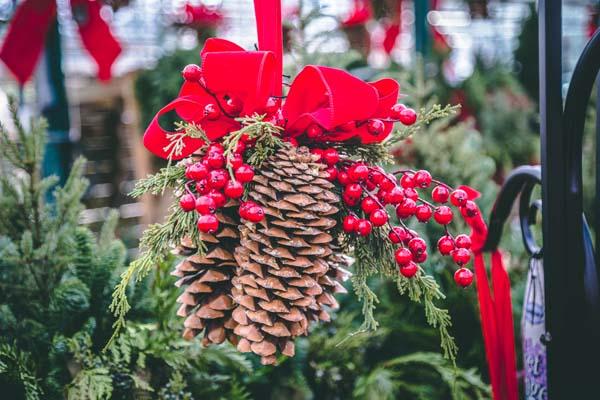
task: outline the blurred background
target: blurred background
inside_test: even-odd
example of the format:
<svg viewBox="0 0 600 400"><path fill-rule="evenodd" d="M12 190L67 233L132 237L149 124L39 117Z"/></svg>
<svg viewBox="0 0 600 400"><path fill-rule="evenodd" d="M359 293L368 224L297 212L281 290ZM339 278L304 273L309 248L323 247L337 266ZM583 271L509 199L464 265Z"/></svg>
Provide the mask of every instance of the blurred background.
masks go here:
<svg viewBox="0 0 600 400"><path fill-rule="evenodd" d="M160 108L176 97L182 81L180 71L188 63L200 63L198 53L207 37L219 36L252 50L256 42L253 7L250 0L104 0L99 11L122 49L112 68L111 80L98 81L96 64L84 48L78 23L88 17L67 0L56 0L58 25L44 37L43 54L30 81L21 86L3 63L0 67L0 121L10 129L14 125L7 107L9 95L18 98L20 120L43 116L49 123L43 173L57 175L64 183L74 161L80 154L87 159L82 175L90 181L82 196L83 207L76 225L97 234L107 220L114 224L122 253L110 264L94 261L105 250L89 236L88 262L108 278L83 297L73 287L55 307L56 315L71 314L67 322L51 322L55 314L34 316L22 311L23 296L12 293L10 268L0 262L0 280L8 286L0 298L0 387L6 386L18 398L283 399L463 399L490 398L475 290L458 290L452 283L451 271L442 259L433 257L427 267L444 288L448 298L442 303L453 314L453 333L460 348L456 368L438 354L439 343L436 330L427 326L420 306L410 303L391 286L374 278L373 285L380 300L375 315L381 325L378 331L340 342L361 325L360 305L352 293L342 298L342 308L333 321L299 342L295 359L282 360L278 367L267 367L227 346L208 349L179 340L179 320L172 311L178 292L168 274L173 260L160 265L135 292L130 324L115 350L100 352L110 334L111 317L106 310L114 283L127 262L136 257L140 235L149 223L160 222L172 200L168 195L133 199L128 195L136 181L166 165L143 148L141 138L147 124ZM293 76L306 64L322 64L346 69L368 81L387 75L400 81L403 102L418 109L437 103L462 105L458 115L432 124L392 149L397 164L426 169L451 185L467 184L483 192L479 205L487 216L505 176L514 166L539 163L537 3L529 0L284 0L285 71ZM599 23L600 2L595 0L563 0L563 87L567 88L576 59ZM527 263L516 222L507 226L504 241L513 287L515 326L518 335ZM0 0L0 41L4 41L9 26L22 1ZM584 148L584 170L590 173L594 161L594 135L589 131ZM20 378L11 377L4 364L25 371ZM19 46L32 45L25 34ZM588 173L584 183L593 185L592 175ZM31 298L43 308L45 299ZM586 213L593 219L590 199ZM67 279L60 275L57 288ZM589 130L596 125L590 115ZM75 245L72 252L84 252Z"/></svg>

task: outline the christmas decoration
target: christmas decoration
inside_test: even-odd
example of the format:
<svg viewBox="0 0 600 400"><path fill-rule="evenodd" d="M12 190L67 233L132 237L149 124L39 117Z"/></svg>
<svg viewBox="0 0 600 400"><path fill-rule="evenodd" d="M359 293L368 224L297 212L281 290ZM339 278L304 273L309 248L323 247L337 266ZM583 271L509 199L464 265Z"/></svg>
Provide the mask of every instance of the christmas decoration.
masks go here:
<svg viewBox="0 0 600 400"><path fill-rule="evenodd" d="M22 86L30 79L34 71L43 48L46 36L51 25L57 17L57 9L55 0L27 0L20 4L14 16L0 50L0 57ZM83 45L94 59L98 66L98 78L103 81L111 79L111 67L121 51L121 46L112 34L108 25L101 15L101 5L99 1L85 0L70 0L70 4L73 18L76 22Z"/></svg>
<svg viewBox="0 0 600 400"><path fill-rule="evenodd" d="M138 183L133 195L161 192L166 187L172 187L178 200L165 224L150 227L142 241L143 254L124 274L114 293L112 309L117 316L116 328L122 327L129 306L125 289L135 273L143 277L164 255L165 246L176 245L175 253L188 257L173 271L184 288L179 315L186 317L183 337L192 338L202 332L205 344L231 341L240 351L257 353L264 364L275 364L278 354L294 356L294 337L308 334L311 322L330 320L330 311L338 307L334 294L346 291L341 283L351 274L346 270L354 260L353 290L363 300L364 330L378 326L372 315L375 299L367 284L367 277L376 271L397 281L399 289L416 301L423 300L428 322L439 329L445 355L453 359L457 349L448 331L450 320L447 311L436 307L433 301L442 297L439 287L421 266L428 258L428 243L409 227L410 220L441 225L445 234L439 251L454 260L459 269L457 285L469 286L470 243L464 235L452 236L449 226L455 218L475 218L480 212L473 201L479 194L469 187L454 188L432 177L428 171L404 169L390 173L376 165L390 160L387 146L405 138L436 115L445 116L452 112L452 106L420 113L397 103L400 85L390 78L368 84L342 70L319 66L307 66L298 74L284 97L282 89L282 38L280 1L255 1L259 43L259 51L247 51L223 39L209 39L201 53L203 66L186 66L182 73L184 81L179 97L159 111L144 134L144 145L156 155L177 163ZM173 110L182 118L175 131L167 131L158 124L161 116ZM396 122L405 127L394 131Z"/></svg>

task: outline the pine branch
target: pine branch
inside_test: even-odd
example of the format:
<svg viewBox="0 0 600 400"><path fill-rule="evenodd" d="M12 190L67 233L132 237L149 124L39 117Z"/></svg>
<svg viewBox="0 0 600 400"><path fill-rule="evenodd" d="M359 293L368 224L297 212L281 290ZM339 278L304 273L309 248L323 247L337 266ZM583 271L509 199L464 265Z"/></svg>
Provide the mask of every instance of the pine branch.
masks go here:
<svg viewBox="0 0 600 400"><path fill-rule="evenodd" d="M351 159L361 160L368 164L373 165L387 164L392 162L393 158L390 154L387 144L383 143L377 143L364 145L362 144L356 144L344 143L342 144L334 144L333 147L337 149L340 153Z"/></svg>

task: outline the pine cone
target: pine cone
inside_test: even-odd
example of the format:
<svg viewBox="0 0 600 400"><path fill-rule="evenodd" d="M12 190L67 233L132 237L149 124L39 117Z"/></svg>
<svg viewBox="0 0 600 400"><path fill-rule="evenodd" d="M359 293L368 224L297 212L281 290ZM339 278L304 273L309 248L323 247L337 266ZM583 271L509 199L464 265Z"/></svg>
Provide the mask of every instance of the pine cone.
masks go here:
<svg viewBox="0 0 600 400"><path fill-rule="evenodd" d="M238 305L231 316L238 324L234 332L241 337L237 348L243 352L253 352L261 356L263 365L275 363L277 349L287 356L294 356L294 337L308 334L309 320L328 320L329 316L325 310L325 306L338 306L332 294L344 289L336 280L341 276L338 256L334 251L335 238L329 232L336 224L335 214L340 210L336 207L340 199L332 190L334 185L326 179L325 165L315 162L317 158L309 152L307 148L286 146L268 159L256 173L249 197L264 208L265 218L260 224L246 223L240 226L240 245L235 251L235 257L239 265L233 284L232 296Z"/></svg>
<svg viewBox="0 0 600 400"><path fill-rule="evenodd" d="M216 213L218 219L220 223L218 232L213 235L200 232L200 238L207 247L204 255L199 254L197 249L189 239L184 240L175 250L176 254L188 257L177 265L172 274L180 278L177 282L176 286L185 286L184 291L177 300L181 305L177 313L180 316L185 317L183 337L191 340L204 330L203 345L222 343L227 337L234 345L238 341L233 333L236 323L230 316L234 306L231 296L232 282L237 264L233 256L233 251L239 239L235 217L238 205L237 201L230 201L223 209Z"/></svg>

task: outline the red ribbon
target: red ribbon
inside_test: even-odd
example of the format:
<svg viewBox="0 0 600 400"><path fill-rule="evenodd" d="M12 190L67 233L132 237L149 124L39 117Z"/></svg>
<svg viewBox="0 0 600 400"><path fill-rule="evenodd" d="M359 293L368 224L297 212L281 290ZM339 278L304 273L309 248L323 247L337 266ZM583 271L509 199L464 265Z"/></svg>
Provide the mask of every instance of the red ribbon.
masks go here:
<svg viewBox="0 0 600 400"><path fill-rule="evenodd" d="M280 108L285 124L284 137L294 137L303 134L310 124L318 124L325 133L317 140L330 142L352 140L368 143L383 141L393 129L393 122L385 121L389 116L390 108L397 101L399 90L397 82L391 79L384 79L371 83L365 82L342 70L320 66L306 66L294 80L285 101L279 101L282 93L282 38L281 5L279 0L255 0L255 8L260 51L246 51L232 42L221 39L208 39L202 51L202 75L199 82L184 82L179 97L158 112L144 134L144 144L152 152L162 158L181 159L193 153L203 144L202 140L187 137L181 139L185 147L175 155L170 146L178 134L163 129L159 123L159 118L169 112L175 111L182 120L198 124L212 141L240 128L234 116L227 113L224 106L228 98L234 98L243 104L241 116L264 113L269 99L275 99ZM385 130L376 136L368 132L366 121L372 117L384 120ZM204 109L209 104L217 105L223 111L217 120L209 120L204 117Z"/></svg>
<svg viewBox="0 0 600 400"><path fill-rule="evenodd" d="M18 8L9 26L8 32L0 50L0 57L22 86L31 78L43 49L47 32L56 17L56 5L55 0L25 0ZM107 81L111 76L111 67L121 51L121 47L110 31L109 27L100 14L101 5L98 1L90 0L70 0L71 6L74 18L78 25L78 29L84 46L98 65L98 79Z"/></svg>
<svg viewBox="0 0 600 400"><path fill-rule="evenodd" d="M479 211L475 217L465 219L471 229L472 249L475 255L475 272L483 337L494 400L518 400L515 342L513 324L510 280L504 265L502 255L499 250L494 250L491 255L491 289L485 264L485 260L482 250L487 237L488 229ZM479 194L472 189L467 187L460 187L469 194L470 199Z"/></svg>

